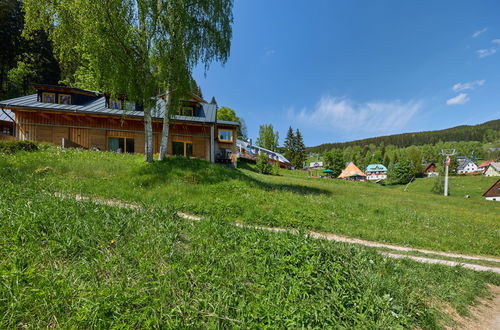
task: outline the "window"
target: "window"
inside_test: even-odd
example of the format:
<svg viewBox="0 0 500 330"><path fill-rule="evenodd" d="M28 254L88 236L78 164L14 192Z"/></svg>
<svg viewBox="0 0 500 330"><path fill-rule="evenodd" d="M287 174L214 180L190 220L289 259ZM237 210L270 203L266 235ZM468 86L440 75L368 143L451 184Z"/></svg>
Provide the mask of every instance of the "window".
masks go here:
<svg viewBox="0 0 500 330"><path fill-rule="evenodd" d="M180 115L185 116L194 116L194 107L184 106L181 108Z"/></svg>
<svg viewBox="0 0 500 330"><path fill-rule="evenodd" d="M122 109L122 102L118 100L110 100L109 107L111 109Z"/></svg>
<svg viewBox="0 0 500 330"><path fill-rule="evenodd" d="M65 104L70 105L71 103L71 95L65 94L59 94L59 104Z"/></svg>
<svg viewBox="0 0 500 330"><path fill-rule="evenodd" d="M135 104L131 102L125 102L125 106L124 109L128 111L133 111L137 110L135 108Z"/></svg>
<svg viewBox="0 0 500 330"><path fill-rule="evenodd" d="M2 127L1 132L1 133L9 135L12 135L13 131L12 133L12 128L10 127Z"/></svg>
<svg viewBox="0 0 500 330"><path fill-rule="evenodd" d="M44 93L46 92L42 93L42 102L45 103L56 103L56 100L55 93Z"/></svg>
<svg viewBox="0 0 500 330"><path fill-rule="evenodd" d="M224 142L233 142L233 132L232 130L224 129L219 129L218 140Z"/></svg>
<svg viewBox="0 0 500 330"><path fill-rule="evenodd" d="M177 141L173 141L172 144L172 154L175 156L191 157L192 153L192 144L191 142Z"/></svg>
<svg viewBox="0 0 500 330"><path fill-rule="evenodd" d="M108 140L108 151L110 151L120 153L134 153L134 140L130 138L113 137L109 137Z"/></svg>

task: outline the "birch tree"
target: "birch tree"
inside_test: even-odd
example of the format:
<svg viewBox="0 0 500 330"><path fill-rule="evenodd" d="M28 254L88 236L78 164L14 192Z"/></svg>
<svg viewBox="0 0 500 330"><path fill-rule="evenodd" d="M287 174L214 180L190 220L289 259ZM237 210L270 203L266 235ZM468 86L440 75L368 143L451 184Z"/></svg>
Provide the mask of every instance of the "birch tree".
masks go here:
<svg viewBox="0 0 500 330"><path fill-rule="evenodd" d="M152 116L164 115L164 126L160 151L160 160L165 156L168 137L169 118L181 98L189 91L191 83L191 71L197 64L202 64L206 71L212 61L226 62L229 56L232 27L231 29L233 0L24 0L25 28L23 32L28 38L31 31L43 29L47 32L53 44L59 62L63 70L75 71L71 83L76 87L107 91L113 94L125 94L130 102L141 102L144 108L145 156L147 162L153 162ZM158 111L156 95L164 93L163 111Z"/></svg>

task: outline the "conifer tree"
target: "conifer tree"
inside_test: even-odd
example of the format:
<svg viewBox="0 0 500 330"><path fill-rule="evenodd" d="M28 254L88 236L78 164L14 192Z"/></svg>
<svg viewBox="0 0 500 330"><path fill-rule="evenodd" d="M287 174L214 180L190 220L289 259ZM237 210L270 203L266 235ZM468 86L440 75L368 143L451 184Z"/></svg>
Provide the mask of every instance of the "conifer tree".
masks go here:
<svg viewBox="0 0 500 330"><path fill-rule="evenodd" d="M285 150L284 157L291 161L294 159L295 153L295 138L294 133L292 127L289 127L284 143L284 148Z"/></svg>
<svg viewBox="0 0 500 330"><path fill-rule="evenodd" d="M294 147L295 151L294 157L292 162L294 167L297 169L302 169L303 165L306 160L306 156L305 145L301 134L299 130L297 128L296 133L294 139L295 149Z"/></svg>

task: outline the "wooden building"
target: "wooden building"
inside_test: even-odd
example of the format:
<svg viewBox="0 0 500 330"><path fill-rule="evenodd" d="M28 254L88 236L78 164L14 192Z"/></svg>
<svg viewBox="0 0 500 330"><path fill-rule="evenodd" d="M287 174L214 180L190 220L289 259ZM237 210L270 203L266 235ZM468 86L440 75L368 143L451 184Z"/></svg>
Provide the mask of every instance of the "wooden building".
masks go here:
<svg viewBox="0 0 500 330"><path fill-rule="evenodd" d="M73 88L45 85L34 85L38 93L0 102L1 110L11 111L14 115L15 138L22 140L31 140L52 143L58 145L105 151L133 153L145 153L144 113L141 105L129 103L124 97L113 98L108 94ZM171 116L167 154L204 159L213 162L229 162L232 154L236 154L236 130L238 122L216 121L217 106L206 102L195 95L190 100L182 101L176 115ZM158 154L160 145L163 119L164 100L158 97L156 108L152 109L153 123L153 152Z"/></svg>

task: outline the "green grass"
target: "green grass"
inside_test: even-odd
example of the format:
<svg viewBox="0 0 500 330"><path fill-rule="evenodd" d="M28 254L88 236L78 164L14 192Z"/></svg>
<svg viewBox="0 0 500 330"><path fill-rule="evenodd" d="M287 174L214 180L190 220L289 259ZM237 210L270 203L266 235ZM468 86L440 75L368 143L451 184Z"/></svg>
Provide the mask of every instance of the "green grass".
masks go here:
<svg viewBox="0 0 500 330"><path fill-rule="evenodd" d="M368 183L323 179L309 179L304 171L281 171L281 176L265 176L253 172L250 164L240 164L243 168L235 170L197 160L172 159L145 165L141 156L70 150L43 150L34 153L22 152L12 155L5 155L0 160L0 174L21 182L28 175L41 177L37 181L46 191L79 193L174 208L189 213L204 216L213 216L229 222L238 222L329 232L376 241L436 250L483 255L500 256L500 204L482 200L480 194L497 179L480 177L452 177L450 183L453 196L445 197L431 193L432 179L420 179L410 185L407 192L403 192L403 186L384 187ZM47 173L35 174L37 170L43 172L48 167ZM466 194L472 195L470 199L462 198Z"/></svg>
<svg viewBox="0 0 500 330"><path fill-rule="evenodd" d="M380 328L439 328L447 318L438 309L446 302L462 313L479 297L487 293L487 283L500 285L500 277L489 273L477 273L460 268L417 264L407 260L387 260L370 249L308 238L303 235L281 234L235 227L217 214L195 224L175 217L178 200L174 198L162 201L165 195L151 195L165 186L206 187L222 184L217 180L227 177L235 186L234 194L240 189L258 189L266 193L280 192L309 197L324 194L313 188L286 186L263 182L238 172L198 162L174 159L162 164L146 165L138 157L90 152L49 150L32 153L20 153L0 161L0 178L2 182L0 193L0 328L50 327L67 328L179 328L265 327ZM134 210L54 197L53 191L81 189L80 193L97 193L127 198L143 205L142 209ZM124 173L135 175L124 181Z"/></svg>

